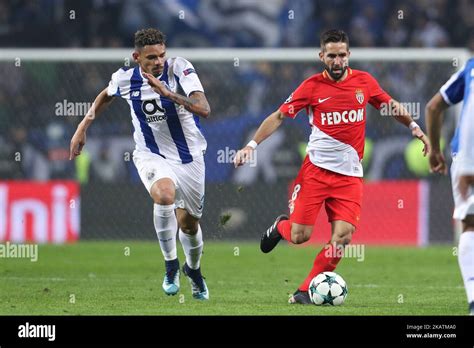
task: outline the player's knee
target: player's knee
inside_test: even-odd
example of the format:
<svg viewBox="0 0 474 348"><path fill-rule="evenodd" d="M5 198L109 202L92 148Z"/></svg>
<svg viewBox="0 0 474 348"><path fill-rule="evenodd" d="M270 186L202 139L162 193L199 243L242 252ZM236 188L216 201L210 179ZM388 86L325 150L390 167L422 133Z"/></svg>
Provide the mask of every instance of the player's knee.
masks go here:
<svg viewBox="0 0 474 348"><path fill-rule="evenodd" d="M164 183L157 182L153 186L151 190L151 195L153 199L155 204L164 205L170 205L174 203L175 199L175 191L174 186L169 184L168 182Z"/></svg>
<svg viewBox="0 0 474 348"><path fill-rule="evenodd" d="M309 233L303 228L292 228L291 235L291 239L294 244L301 244L309 240L311 233Z"/></svg>
<svg viewBox="0 0 474 348"><path fill-rule="evenodd" d="M350 226L340 231L334 233L332 240L332 243L335 243L339 245L346 245L350 243L352 239L352 235L355 231L355 227L354 226Z"/></svg>
<svg viewBox="0 0 474 348"><path fill-rule="evenodd" d="M180 228L183 233L191 235L195 235L197 233L199 226L199 221L191 221L188 219L184 218L180 220L179 223Z"/></svg>
<svg viewBox="0 0 474 348"><path fill-rule="evenodd" d="M300 233L298 234L293 234L291 235L291 239L294 244L301 244L305 242L306 241L305 238L304 234Z"/></svg>
<svg viewBox="0 0 474 348"><path fill-rule="evenodd" d="M348 235L340 236L334 236L332 242L338 245L347 245L351 243L352 238L351 234L346 234Z"/></svg>
<svg viewBox="0 0 474 348"><path fill-rule="evenodd" d="M174 192L173 192L170 190L163 190L165 191L161 191L159 194L152 196L155 203L155 204L166 205L170 205L174 203L175 199Z"/></svg>

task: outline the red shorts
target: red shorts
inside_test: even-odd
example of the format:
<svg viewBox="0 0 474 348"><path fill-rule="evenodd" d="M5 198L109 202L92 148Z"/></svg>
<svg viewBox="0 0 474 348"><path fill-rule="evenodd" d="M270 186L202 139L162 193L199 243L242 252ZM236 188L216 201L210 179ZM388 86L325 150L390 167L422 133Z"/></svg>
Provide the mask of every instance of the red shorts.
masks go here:
<svg viewBox="0 0 474 348"><path fill-rule="evenodd" d="M306 157L293 186L292 195L289 202L290 216L290 220L298 224L309 225L314 225L323 202L325 202L325 207L328 217L328 221L343 220L357 227L360 217L363 186L362 178L344 175L315 166L306 155Z"/></svg>

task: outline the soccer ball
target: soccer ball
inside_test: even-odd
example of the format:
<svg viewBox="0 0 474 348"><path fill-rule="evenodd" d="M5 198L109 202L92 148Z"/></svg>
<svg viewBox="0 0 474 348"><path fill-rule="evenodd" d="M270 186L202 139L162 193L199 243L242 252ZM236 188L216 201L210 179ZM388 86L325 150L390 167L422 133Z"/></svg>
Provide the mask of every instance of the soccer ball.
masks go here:
<svg viewBox="0 0 474 348"><path fill-rule="evenodd" d="M345 281L341 276L333 272L322 272L311 280L308 291L312 303L316 305L322 305L329 304L334 306L336 305L340 305L344 302L348 292L348 289Z"/></svg>

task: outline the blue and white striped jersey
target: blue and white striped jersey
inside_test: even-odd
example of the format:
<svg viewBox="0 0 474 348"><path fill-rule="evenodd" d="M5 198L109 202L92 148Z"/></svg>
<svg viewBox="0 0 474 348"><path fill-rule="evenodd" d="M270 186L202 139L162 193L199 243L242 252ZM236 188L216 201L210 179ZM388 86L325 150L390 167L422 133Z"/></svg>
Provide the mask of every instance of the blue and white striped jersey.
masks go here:
<svg viewBox="0 0 474 348"><path fill-rule="evenodd" d="M466 117L471 119L471 123L474 123L474 115L469 105L469 101L473 99L474 95L474 59L470 59L461 69L451 76L451 78L441 87L440 92L445 102L449 105L454 105L464 100L464 101L460 117L456 131L451 143L453 155L459 152L459 146L460 134L462 129L461 125Z"/></svg>
<svg viewBox="0 0 474 348"><path fill-rule="evenodd" d="M170 100L159 95L152 89L143 76L141 70L139 66L133 68L121 68L112 75L107 92L109 96L119 96L125 99L130 106L132 121L134 128L134 138L136 145L136 150L150 152L157 154L168 160L185 164L192 162L194 157L203 155L207 147L207 143L200 129L199 117L186 110L183 106L177 105ZM204 91L198 76L190 62L182 57L168 58L165 63L163 73L158 78L174 92L179 92L180 87L187 96L196 91Z"/></svg>

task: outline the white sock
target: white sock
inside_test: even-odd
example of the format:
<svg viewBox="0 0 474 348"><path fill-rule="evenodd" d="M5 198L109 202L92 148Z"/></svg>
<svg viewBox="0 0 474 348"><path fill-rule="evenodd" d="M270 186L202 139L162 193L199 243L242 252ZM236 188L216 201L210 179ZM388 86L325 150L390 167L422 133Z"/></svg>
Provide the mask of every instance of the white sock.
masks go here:
<svg viewBox="0 0 474 348"><path fill-rule="evenodd" d="M186 262L188 266L192 269L198 269L200 266L200 261L202 253L203 248L203 244L202 231L200 225L198 225L198 232L194 235L185 234L180 228L179 231L179 238L181 243L183 247L184 253L186 257Z"/></svg>
<svg viewBox="0 0 474 348"><path fill-rule="evenodd" d="M162 252L165 260L168 261L173 260L177 258L176 239L177 225L177 221L174 210L175 210L175 204L167 205L162 205L154 204L154 224Z"/></svg>
<svg viewBox="0 0 474 348"><path fill-rule="evenodd" d="M458 259L467 295L468 301L470 303L474 301L474 231L466 231L461 234L459 241Z"/></svg>

